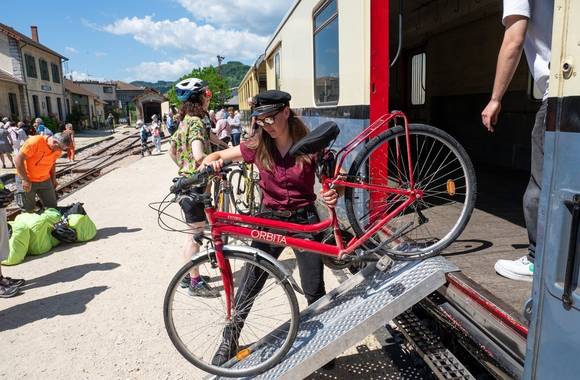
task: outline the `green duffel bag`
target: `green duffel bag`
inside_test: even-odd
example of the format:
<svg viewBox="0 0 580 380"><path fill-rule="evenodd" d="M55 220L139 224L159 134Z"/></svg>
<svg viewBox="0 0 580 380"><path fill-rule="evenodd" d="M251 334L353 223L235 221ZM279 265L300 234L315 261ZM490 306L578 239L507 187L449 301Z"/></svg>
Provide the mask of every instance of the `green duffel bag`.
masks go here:
<svg viewBox="0 0 580 380"><path fill-rule="evenodd" d="M53 225L59 222L62 218L62 214L56 209L52 208L47 208L41 215L42 217L52 225Z"/></svg>
<svg viewBox="0 0 580 380"><path fill-rule="evenodd" d="M95 224L89 217L88 215L72 214L67 217L69 227L75 230L77 234L77 239L79 242L83 242L91 240L95 237L97 233L97 229Z"/></svg>
<svg viewBox="0 0 580 380"><path fill-rule="evenodd" d="M28 227L30 231L30 240L28 250L28 254L35 255L39 255L49 252L53 247L53 239L51 235L52 225L47 220L47 218L37 214L31 213L22 213L15 218L15 222L22 223Z"/></svg>
<svg viewBox="0 0 580 380"><path fill-rule="evenodd" d="M30 234L30 230L25 224L16 222L9 222L12 228L12 234L9 241L9 246L10 248L8 257L2 261L1 265L15 265L21 263L24 259L28 251L29 246Z"/></svg>
<svg viewBox="0 0 580 380"><path fill-rule="evenodd" d="M40 215L52 226L61 221L62 217L62 214L56 209L52 208L48 208ZM50 234L50 238L51 242L53 248L59 245L60 241Z"/></svg>

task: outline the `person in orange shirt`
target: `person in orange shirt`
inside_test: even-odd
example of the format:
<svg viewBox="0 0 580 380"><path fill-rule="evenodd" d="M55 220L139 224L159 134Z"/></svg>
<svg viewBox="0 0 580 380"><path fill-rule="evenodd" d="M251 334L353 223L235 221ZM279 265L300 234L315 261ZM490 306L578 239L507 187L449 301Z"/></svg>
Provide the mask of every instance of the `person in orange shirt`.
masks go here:
<svg viewBox="0 0 580 380"><path fill-rule="evenodd" d="M36 195L38 195L44 207L48 208L57 206L56 192L55 191L57 185L55 169L56 160L60 157L63 151L67 151L72 143L72 138L70 132L66 131L52 136L34 136L29 138L21 148L15 158L17 174L21 178L24 192L24 208L26 212L33 212L36 204Z"/></svg>

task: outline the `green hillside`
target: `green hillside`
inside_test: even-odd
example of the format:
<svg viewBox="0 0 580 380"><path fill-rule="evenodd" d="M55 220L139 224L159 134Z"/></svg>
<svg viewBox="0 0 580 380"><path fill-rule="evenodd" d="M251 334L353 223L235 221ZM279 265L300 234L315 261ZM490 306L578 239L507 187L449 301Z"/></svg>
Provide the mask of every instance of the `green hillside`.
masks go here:
<svg viewBox="0 0 580 380"><path fill-rule="evenodd" d="M249 66L236 61L231 61L221 65L221 75L226 81L228 87L237 87L251 66ZM143 81L134 81L130 83L136 86L138 86L153 88L164 94L168 92L173 86L174 82L168 81L159 81L155 83Z"/></svg>

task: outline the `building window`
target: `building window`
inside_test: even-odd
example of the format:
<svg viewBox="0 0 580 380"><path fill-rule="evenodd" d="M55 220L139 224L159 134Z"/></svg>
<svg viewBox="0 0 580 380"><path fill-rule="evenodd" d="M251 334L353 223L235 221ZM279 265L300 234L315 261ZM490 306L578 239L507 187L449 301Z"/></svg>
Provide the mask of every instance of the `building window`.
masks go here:
<svg viewBox="0 0 580 380"><path fill-rule="evenodd" d="M412 57L411 64L411 105L425 105L425 91L426 69L426 53L420 53Z"/></svg>
<svg viewBox="0 0 580 380"><path fill-rule="evenodd" d="M61 83L60 73L59 66L53 63L51 63L52 79L53 82L56 83Z"/></svg>
<svg viewBox="0 0 580 380"><path fill-rule="evenodd" d="M322 105L337 104L339 97L339 58L338 13L336 0L332 0L325 3L314 15L314 81L315 99L317 105Z"/></svg>
<svg viewBox="0 0 580 380"><path fill-rule="evenodd" d="M37 78L36 64L35 59L33 56L29 55L25 55L25 60L26 70L27 76L33 78Z"/></svg>
<svg viewBox="0 0 580 380"><path fill-rule="evenodd" d="M275 54L274 59L275 79L275 86L276 90L280 90L281 86L280 73L280 53L279 51Z"/></svg>
<svg viewBox="0 0 580 380"><path fill-rule="evenodd" d="M34 116L37 117L41 116L40 115L40 112L39 99L37 95L32 95L33 105Z"/></svg>
<svg viewBox="0 0 580 380"><path fill-rule="evenodd" d="M39 59L39 63L40 73L41 79L44 80L49 81L50 79L49 74L48 65L47 61L43 60L44 59Z"/></svg>
<svg viewBox="0 0 580 380"><path fill-rule="evenodd" d="M113 87L110 87L107 86L103 87L103 92L107 94L112 94L113 92Z"/></svg>
<svg viewBox="0 0 580 380"><path fill-rule="evenodd" d="M57 97L57 107L59 118L60 121L64 120L62 105L62 102L60 97Z"/></svg>
<svg viewBox="0 0 580 380"><path fill-rule="evenodd" d="M46 96L46 100L47 114L50 116L52 113L52 109L51 98L50 96Z"/></svg>
<svg viewBox="0 0 580 380"><path fill-rule="evenodd" d="M18 107L17 97L15 93L10 93L8 94L9 98L9 101L11 116L16 117L18 118L19 114Z"/></svg>

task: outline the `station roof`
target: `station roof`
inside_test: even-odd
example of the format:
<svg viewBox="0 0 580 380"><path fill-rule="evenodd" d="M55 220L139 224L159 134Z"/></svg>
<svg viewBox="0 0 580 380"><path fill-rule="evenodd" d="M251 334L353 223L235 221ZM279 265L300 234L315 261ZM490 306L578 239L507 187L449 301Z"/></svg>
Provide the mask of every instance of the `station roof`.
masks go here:
<svg viewBox="0 0 580 380"><path fill-rule="evenodd" d="M57 56L62 59L67 60L69 59L40 43L35 41L31 38L27 36L4 24L0 23L0 31L9 36L15 39L20 42L24 42L25 44L33 46L50 54Z"/></svg>
<svg viewBox="0 0 580 380"><path fill-rule="evenodd" d="M98 95L77 84L71 80L65 79L64 82L65 89L71 93L91 97L98 99Z"/></svg>
<svg viewBox="0 0 580 380"><path fill-rule="evenodd" d="M132 84L121 81L117 81L115 82L117 85L117 90L120 91L144 91L146 87L142 87L136 86Z"/></svg>

